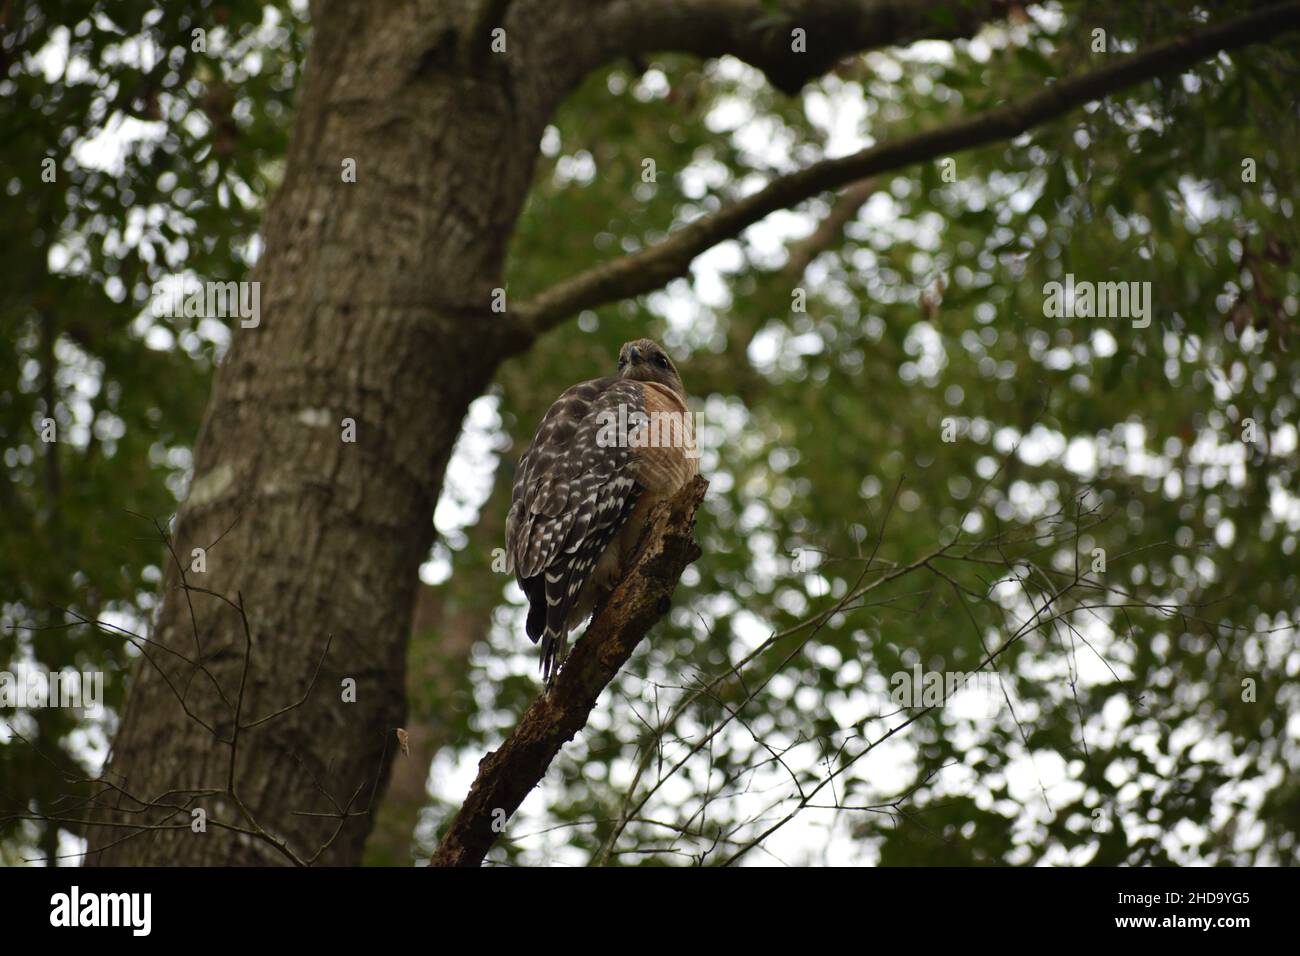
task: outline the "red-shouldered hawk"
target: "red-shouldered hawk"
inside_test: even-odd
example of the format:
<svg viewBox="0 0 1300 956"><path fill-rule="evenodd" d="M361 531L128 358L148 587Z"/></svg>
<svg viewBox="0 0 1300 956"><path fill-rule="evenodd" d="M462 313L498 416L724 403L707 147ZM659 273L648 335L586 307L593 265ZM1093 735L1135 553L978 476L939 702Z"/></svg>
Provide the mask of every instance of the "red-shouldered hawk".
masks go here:
<svg viewBox="0 0 1300 956"><path fill-rule="evenodd" d="M564 391L544 417L531 444L520 459L506 523L506 554L530 605L525 631L533 642L542 641L542 673L549 687L565 655L568 632L580 624L610 593L630 561L651 508L698 474L698 453L682 380L667 353L653 341L642 339L622 345L617 375L583 382Z"/></svg>

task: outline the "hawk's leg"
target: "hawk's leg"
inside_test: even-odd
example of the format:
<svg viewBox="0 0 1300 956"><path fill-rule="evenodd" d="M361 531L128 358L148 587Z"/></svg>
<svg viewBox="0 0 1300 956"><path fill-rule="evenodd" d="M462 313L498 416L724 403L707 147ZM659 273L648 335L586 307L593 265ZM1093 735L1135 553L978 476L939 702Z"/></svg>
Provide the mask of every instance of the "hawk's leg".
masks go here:
<svg viewBox="0 0 1300 956"><path fill-rule="evenodd" d="M547 639L549 643L543 650L542 665L545 687L548 690L553 686L560 668L567 656L568 637L567 632L557 637L551 637Z"/></svg>

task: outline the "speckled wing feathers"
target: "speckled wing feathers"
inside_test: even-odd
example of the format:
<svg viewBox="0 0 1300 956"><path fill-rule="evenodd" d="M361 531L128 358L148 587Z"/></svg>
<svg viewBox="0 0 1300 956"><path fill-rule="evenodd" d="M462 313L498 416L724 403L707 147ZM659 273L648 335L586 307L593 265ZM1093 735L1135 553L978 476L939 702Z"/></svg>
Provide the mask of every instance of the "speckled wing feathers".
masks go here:
<svg viewBox="0 0 1300 956"><path fill-rule="evenodd" d="M526 631L532 640L543 639L543 670L549 677L567 629L567 620L575 600L596 563L632 509L642 491L634 476L635 450L624 441L611 441L610 422L626 422L631 413L644 411L645 398L641 382L606 377L572 386L552 405L522 459L513 485L512 504L507 520L507 556L531 604Z"/></svg>

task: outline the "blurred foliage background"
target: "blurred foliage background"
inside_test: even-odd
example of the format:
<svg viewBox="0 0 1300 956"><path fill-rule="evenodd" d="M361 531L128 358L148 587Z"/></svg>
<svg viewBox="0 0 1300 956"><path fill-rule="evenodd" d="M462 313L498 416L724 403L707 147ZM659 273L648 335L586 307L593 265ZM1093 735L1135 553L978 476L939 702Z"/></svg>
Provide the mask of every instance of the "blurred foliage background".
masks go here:
<svg viewBox="0 0 1300 956"><path fill-rule="evenodd" d="M650 334L675 355L704 426L702 470L713 483L699 524L704 555L684 577L675 605L514 820L490 859L499 863L1130 863L1292 864L1300 860L1300 653L1296 640L1300 365L1289 347L1300 302L1295 196L1300 128L1300 42L1288 35L1136 88L1010 141L883 177L778 215L713 250L665 291L582 315L510 362L471 411L435 518L441 537L425 568L410 660L412 750L378 819L369 862L408 863L426 856L467 789L479 756L500 741L538 691L535 649L524 639L522 594L492 568L517 456L550 402L572 382L610 373L620 342ZM109 714L96 721L59 709L7 710L0 724L0 798L47 813L66 790L62 775L98 771L131 655L123 644L65 624L67 612L140 626L151 616L162 556L141 514L164 517L176 508L212 370L230 336L221 322L150 316L151 287L168 275L238 280L256 258L258 213L277 178L309 25L293 4L179 3L8 3L0 48L0 170L3 184L0 381L0 668L104 669ZM585 267L652 243L669 229L808 162L954 121L1251 3L1036 4L964 41L855 56L793 98L776 93L743 63L670 57L616 65L575 90L541 142L535 188L513 243L507 288L516 302ZM1150 282L1152 321L1046 316L1044 283ZM921 714L892 698L900 673L972 671L1012 633L992 686ZM75 834L13 822L0 829L0 862L76 852ZM954 554L884 583L881 576L954 540ZM800 628L867 581L871 594ZM762 646L737 676L696 692ZM57 445L38 441L46 415L60 428Z"/></svg>

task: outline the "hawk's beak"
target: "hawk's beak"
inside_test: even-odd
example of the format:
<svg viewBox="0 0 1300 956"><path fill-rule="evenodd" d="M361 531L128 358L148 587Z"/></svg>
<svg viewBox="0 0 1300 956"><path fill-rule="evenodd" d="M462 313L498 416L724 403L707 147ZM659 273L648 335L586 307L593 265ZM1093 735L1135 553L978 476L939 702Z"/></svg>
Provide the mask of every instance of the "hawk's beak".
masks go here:
<svg viewBox="0 0 1300 956"><path fill-rule="evenodd" d="M636 346L634 346L629 349L629 354L630 360L634 363L639 363L641 359L641 354Z"/></svg>

